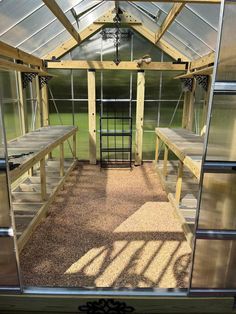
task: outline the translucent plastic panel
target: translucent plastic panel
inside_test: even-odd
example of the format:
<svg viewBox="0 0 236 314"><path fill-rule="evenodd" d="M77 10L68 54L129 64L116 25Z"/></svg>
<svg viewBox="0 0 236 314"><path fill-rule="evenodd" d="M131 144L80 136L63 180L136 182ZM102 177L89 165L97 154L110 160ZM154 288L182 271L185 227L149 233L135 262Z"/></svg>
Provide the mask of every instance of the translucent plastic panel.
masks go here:
<svg viewBox="0 0 236 314"><path fill-rule="evenodd" d="M177 39L183 43L187 48L187 49L192 51L200 56L205 55L210 52L212 50L201 41L199 40L189 32L177 23L174 22L169 28L168 32L169 32Z"/></svg>
<svg viewBox="0 0 236 314"><path fill-rule="evenodd" d="M181 53L185 55L186 57L190 59L194 59L199 58L199 55L195 52L187 47L185 43L186 42L182 42L172 34L171 35L168 31L163 35L163 39L173 47Z"/></svg>
<svg viewBox="0 0 236 314"><path fill-rule="evenodd" d="M158 108L159 102L157 101L151 102L147 102L146 100L144 108L144 127L143 125L144 130L153 131L154 131L155 127L157 127L158 115Z"/></svg>
<svg viewBox="0 0 236 314"><path fill-rule="evenodd" d="M130 78L130 73L127 71L104 71L103 74L103 98L112 99L129 99L130 97L130 90L129 86ZM136 97L136 95L133 96Z"/></svg>
<svg viewBox="0 0 236 314"><path fill-rule="evenodd" d="M220 4L209 4L203 3L205 4L187 4L186 7L187 7L194 13L202 19L202 21L206 21L210 25L217 30L218 26L219 16L220 8Z"/></svg>
<svg viewBox="0 0 236 314"><path fill-rule="evenodd" d="M14 0L8 0L6 1L1 1L0 4L0 27L1 33L0 35L16 24L16 23L25 18L32 12L33 12L42 6L43 6L43 4L41 0L37 0L31 1L30 6L29 4L29 0L22 0L18 1Z"/></svg>
<svg viewBox="0 0 236 314"><path fill-rule="evenodd" d="M169 127L176 128L181 127L182 121L183 105L183 101L180 101L178 105L178 109L177 106L178 100L173 100L175 101L169 101L161 102L160 106L160 127Z"/></svg>
<svg viewBox="0 0 236 314"><path fill-rule="evenodd" d="M236 39L236 32L232 31L236 25L235 19L236 11L236 2L230 2L230 5L228 1L225 7L223 27L221 40L221 44L217 71L216 81L236 81L236 43L235 45Z"/></svg>
<svg viewBox="0 0 236 314"><path fill-rule="evenodd" d="M236 258L236 240L206 240L198 239L196 243L195 253L194 266L192 277L192 288L221 289L232 289L236 288L236 274L235 270Z"/></svg>
<svg viewBox="0 0 236 314"><path fill-rule="evenodd" d="M205 103L206 91L198 84L196 84L195 94L194 109L194 125L193 130L194 130L196 134L201 134L201 131L206 121L203 121L204 117Z"/></svg>
<svg viewBox="0 0 236 314"><path fill-rule="evenodd" d="M19 111L19 103L17 102L11 103L13 102L8 102L10 103L4 103L3 106L4 119L6 135L8 141L15 138L21 135L21 127Z"/></svg>
<svg viewBox="0 0 236 314"><path fill-rule="evenodd" d="M46 6L42 6L41 8L37 10L32 14L25 19L23 20L10 30L2 36L1 35L1 40L10 44L11 45L16 46L24 39L30 36L44 25L50 20L54 18L53 14ZM54 31L57 32L57 30Z"/></svg>
<svg viewBox="0 0 236 314"><path fill-rule="evenodd" d="M14 71L0 71L0 80L2 95L3 98L8 99L17 99L16 80L16 75Z"/></svg>
<svg viewBox="0 0 236 314"><path fill-rule="evenodd" d="M163 71L162 74L162 99L170 100L175 99L179 99L180 96L182 92L182 89L180 80L174 80L173 78L179 74L181 73L177 71Z"/></svg>
<svg viewBox="0 0 236 314"><path fill-rule="evenodd" d="M160 80L161 72L159 71L147 71L145 74L145 99L149 99L153 100L156 99L160 99Z"/></svg>
<svg viewBox="0 0 236 314"><path fill-rule="evenodd" d="M236 202L236 173L230 174L216 173L205 173L204 175L202 195L201 198L201 208L198 227L201 229L227 229L236 230L236 210L235 206Z"/></svg>
<svg viewBox="0 0 236 314"><path fill-rule="evenodd" d="M162 24L166 16L166 14L161 11L156 4L149 2L150 3L144 2L137 2L136 5L137 6L142 9L143 9L144 13L148 13L154 18L158 25Z"/></svg>
<svg viewBox="0 0 236 314"><path fill-rule="evenodd" d="M50 73L54 74L56 76L49 82L49 86L52 92L54 100L55 99L71 99L71 71L69 70L58 70L54 69L56 70L50 70ZM49 98L51 98L51 94L49 91Z"/></svg>
<svg viewBox="0 0 236 314"><path fill-rule="evenodd" d="M77 144L78 150L77 155L78 153L78 159L83 160L88 160L89 156L89 143L88 122L88 103L86 102L75 102L75 110L76 114L75 116L76 126L77 124L79 130L77 134ZM99 126L98 124L97 129Z"/></svg>
<svg viewBox="0 0 236 314"><path fill-rule="evenodd" d="M0 228L3 227L10 227L10 223L11 225L9 210L10 212L9 199L8 184L6 171L5 169L1 167L0 170L0 199L1 203L0 210ZM6 152L4 142L3 126L0 119L0 154L1 162L4 163L6 156Z"/></svg>
<svg viewBox="0 0 236 314"><path fill-rule="evenodd" d="M47 54L51 52L60 45L64 43L67 40L71 38L71 36L68 32L64 30L59 34L57 34L54 38L47 41L46 42L43 46L34 51L34 55L45 58Z"/></svg>
<svg viewBox="0 0 236 314"><path fill-rule="evenodd" d="M96 34L81 44L71 51L71 54L72 60L100 60L101 48L101 36L99 32L98 34ZM106 52L105 47L104 49L104 55ZM114 50L114 45L112 46L113 50Z"/></svg>
<svg viewBox="0 0 236 314"><path fill-rule="evenodd" d="M86 99L88 98L88 94L87 77L87 71L85 70L73 70L74 94L75 99ZM96 86L98 77L96 74Z"/></svg>
<svg viewBox="0 0 236 314"><path fill-rule="evenodd" d="M207 153L206 160L232 161L236 161L236 95L216 94L213 99L212 111L208 143Z"/></svg>
<svg viewBox="0 0 236 314"><path fill-rule="evenodd" d="M152 61L161 61L161 54L162 54L161 50L141 36L136 33L134 34L133 49L133 59L136 60L147 54L151 55Z"/></svg>
<svg viewBox="0 0 236 314"><path fill-rule="evenodd" d="M198 42L197 37L204 43L205 42L211 49L215 49L217 35L217 31L190 10L188 8L184 7L176 18L176 22L177 21L195 35L196 35L195 39L196 43Z"/></svg>
<svg viewBox="0 0 236 314"><path fill-rule="evenodd" d="M17 266L15 255L15 253L14 242L13 237L0 237L0 287L2 286L7 288L7 287L11 288L19 286L19 282Z"/></svg>

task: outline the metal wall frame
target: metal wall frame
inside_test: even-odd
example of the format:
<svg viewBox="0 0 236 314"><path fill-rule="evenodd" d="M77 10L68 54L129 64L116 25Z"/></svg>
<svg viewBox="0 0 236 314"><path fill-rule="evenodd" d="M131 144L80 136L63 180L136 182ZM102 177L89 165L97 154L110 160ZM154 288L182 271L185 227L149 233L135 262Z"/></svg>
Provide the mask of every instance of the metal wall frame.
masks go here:
<svg viewBox="0 0 236 314"><path fill-rule="evenodd" d="M216 56L209 102L207 125L207 130L205 138L200 183L200 189L198 203L197 218L196 216L194 243L189 291L189 296L202 295L215 295L219 296L236 295L236 283L233 274L235 270L233 267L235 260L234 253L235 255L236 229L224 228L215 228L203 227L201 217L204 211L208 210L208 221L216 219L217 213L216 208L204 208L202 202L205 189L204 184L204 178L210 174L218 175L227 174L232 174L235 182L236 170L236 160L229 160L217 157L217 153L220 152L219 148L213 157L209 156L210 140L210 134L212 126L213 115L215 108L215 96L221 93L226 96L227 93L236 95L236 83L227 79L223 82L219 81L218 76L219 66L221 66L220 59L220 55L222 47L223 35L223 29L228 20L224 18L227 5L236 5L236 1L231 1L223 0L221 4L220 21ZM211 268L210 273L205 273L209 266L206 264L208 254L210 255L208 262ZM222 145L221 152L225 150ZM231 24L232 33L234 31ZM229 129L228 132L234 132ZM236 207L236 203L234 203L234 208ZM208 198L213 197L208 195Z"/></svg>

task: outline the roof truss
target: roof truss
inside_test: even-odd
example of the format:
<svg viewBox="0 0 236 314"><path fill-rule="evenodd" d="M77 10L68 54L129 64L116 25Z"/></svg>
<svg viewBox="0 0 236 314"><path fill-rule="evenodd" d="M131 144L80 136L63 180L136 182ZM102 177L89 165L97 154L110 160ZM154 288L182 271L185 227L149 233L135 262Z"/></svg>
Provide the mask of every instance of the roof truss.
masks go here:
<svg viewBox="0 0 236 314"><path fill-rule="evenodd" d="M59 58L77 46L85 40L97 32L103 27L112 23L113 23L113 18L115 13L110 10L101 17L95 21L89 26L84 30L80 32L80 39L79 44L75 39L70 39L43 57L43 59L49 60L53 57ZM123 24L130 27L147 39L149 41L158 47L171 57L176 60L180 58L183 61L189 61L189 59L183 54L174 48L162 38L156 43L156 38L155 33L151 31L142 25L141 21L140 21L130 14L126 12L126 14L123 18Z"/></svg>
<svg viewBox="0 0 236 314"><path fill-rule="evenodd" d="M45 4L57 18L71 35L78 43L80 41L80 37L79 34L66 16L55 0L43 0L43 1Z"/></svg>

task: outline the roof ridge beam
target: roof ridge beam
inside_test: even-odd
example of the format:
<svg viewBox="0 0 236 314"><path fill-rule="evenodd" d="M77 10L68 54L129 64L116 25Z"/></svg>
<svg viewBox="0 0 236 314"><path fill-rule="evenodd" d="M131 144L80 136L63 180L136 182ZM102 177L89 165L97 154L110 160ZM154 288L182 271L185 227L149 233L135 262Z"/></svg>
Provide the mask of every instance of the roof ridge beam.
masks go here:
<svg viewBox="0 0 236 314"><path fill-rule="evenodd" d="M177 16L181 11L185 4L180 2L179 3L175 3L172 7L159 29L158 32L155 33L155 43L157 43L161 38L174 21Z"/></svg>
<svg viewBox="0 0 236 314"><path fill-rule="evenodd" d="M80 37L78 32L77 31L66 16L60 7L55 0L43 0L44 3L57 18L66 29L77 42L81 41L80 40Z"/></svg>

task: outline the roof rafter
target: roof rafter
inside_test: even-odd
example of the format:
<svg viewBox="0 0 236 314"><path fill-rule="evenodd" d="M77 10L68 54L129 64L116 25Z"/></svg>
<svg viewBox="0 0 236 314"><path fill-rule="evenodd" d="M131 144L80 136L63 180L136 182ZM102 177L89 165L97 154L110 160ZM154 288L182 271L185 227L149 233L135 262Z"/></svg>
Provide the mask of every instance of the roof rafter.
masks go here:
<svg viewBox="0 0 236 314"><path fill-rule="evenodd" d="M183 61L190 61L189 58L177 50L168 43L163 39L160 39L156 44L155 39L155 34L156 33L152 32L144 26L142 25L131 25L132 28L148 40L174 59L176 60L180 58Z"/></svg>
<svg viewBox="0 0 236 314"><path fill-rule="evenodd" d="M214 63L215 56L215 52L212 52L208 54L195 60L193 60L190 64L190 65L189 69L192 70L198 69L209 65L213 63Z"/></svg>
<svg viewBox="0 0 236 314"><path fill-rule="evenodd" d="M77 42L81 41L80 40L80 38L79 34L66 16L55 0L43 0L44 3L57 18L66 29Z"/></svg>
<svg viewBox="0 0 236 314"><path fill-rule="evenodd" d="M181 11L185 4L180 2L179 3L175 3L171 9L160 27L160 28L156 34L155 35L155 42L157 43L161 38L174 21L176 17Z"/></svg>

